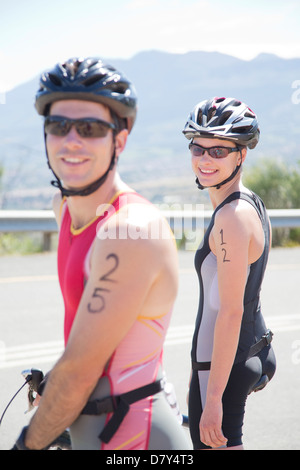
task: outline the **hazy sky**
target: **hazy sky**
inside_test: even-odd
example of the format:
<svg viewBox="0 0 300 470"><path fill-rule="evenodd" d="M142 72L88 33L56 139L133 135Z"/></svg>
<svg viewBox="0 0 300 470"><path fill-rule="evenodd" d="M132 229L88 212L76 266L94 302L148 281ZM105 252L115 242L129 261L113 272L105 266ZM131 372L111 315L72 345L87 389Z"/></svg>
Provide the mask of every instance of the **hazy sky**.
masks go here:
<svg viewBox="0 0 300 470"><path fill-rule="evenodd" d="M10 89L23 82L32 78L57 62L73 56L95 55L107 58L129 58L141 51L154 49L177 53L181 53L193 50L219 51L247 60L251 59L261 52L270 52L286 58L300 57L300 2L296 0L209 0L115 0L111 1L95 0L13 0L9 2L0 0L0 92Z"/></svg>

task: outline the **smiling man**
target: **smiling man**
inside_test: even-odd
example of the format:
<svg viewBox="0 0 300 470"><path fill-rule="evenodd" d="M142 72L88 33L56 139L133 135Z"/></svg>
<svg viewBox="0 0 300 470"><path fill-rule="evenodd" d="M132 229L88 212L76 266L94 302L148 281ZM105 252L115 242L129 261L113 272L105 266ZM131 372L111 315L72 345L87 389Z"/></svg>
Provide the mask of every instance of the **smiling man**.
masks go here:
<svg viewBox="0 0 300 470"><path fill-rule="evenodd" d="M79 450L140 449L188 449L184 432L166 400L163 388L163 370L162 357L163 345L177 291L178 275L176 247L167 223L153 206L124 183L117 172L117 160L124 149L136 117L137 99L133 85L123 74L97 58L70 60L43 74L36 98L37 112L45 117L44 128L48 164L55 177L54 185L60 189L54 200L54 209L59 227L58 266L59 279L65 306L65 351L50 373L37 411L29 427L24 429L17 443L18 449L44 449L66 428L70 427L73 449ZM157 236L131 237L132 225L136 234L141 208L145 208L140 228ZM104 237L96 235L113 226L115 237Z"/></svg>

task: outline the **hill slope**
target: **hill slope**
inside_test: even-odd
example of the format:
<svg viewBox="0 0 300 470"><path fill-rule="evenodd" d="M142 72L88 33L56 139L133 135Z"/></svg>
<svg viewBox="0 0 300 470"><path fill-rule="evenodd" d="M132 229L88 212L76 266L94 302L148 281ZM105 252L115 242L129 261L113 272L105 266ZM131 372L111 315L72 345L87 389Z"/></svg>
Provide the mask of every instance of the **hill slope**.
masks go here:
<svg viewBox="0 0 300 470"><path fill-rule="evenodd" d="M295 91L292 86L296 79L300 79L300 59L282 59L273 55L263 54L251 61L244 61L224 54L205 52L192 52L184 54L172 54L155 51L148 51L137 54L129 60L107 60L125 72L135 84L139 98L139 109L137 122L126 149L120 160L120 172L135 188L154 201L163 202L168 195L184 203L195 201L200 193L194 189L186 141L181 132L189 112L197 102L212 96L233 96L246 102L258 115L261 128L261 140L259 146L248 154L248 164L260 157L281 157L288 163L295 163L300 157L299 145L300 129L300 105L293 103L292 96ZM49 207L49 182L51 175L45 162L41 118L36 114L33 105L39 77L7 93L6 104L0 106L0 162L5 168L5 207ZM18 194L13 200L10 191L18 189ZM25 198L24 188L29 199Z"/></svg>

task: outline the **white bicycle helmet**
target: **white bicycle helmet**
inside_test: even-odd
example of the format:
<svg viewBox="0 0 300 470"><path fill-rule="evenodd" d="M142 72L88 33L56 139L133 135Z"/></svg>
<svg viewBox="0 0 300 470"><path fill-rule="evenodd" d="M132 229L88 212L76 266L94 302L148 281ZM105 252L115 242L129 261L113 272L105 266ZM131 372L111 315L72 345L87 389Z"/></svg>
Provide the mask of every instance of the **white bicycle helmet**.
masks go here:
<svg viewBox="0 0 300 470"><path fill-rule="evenodd" d="M209 138L214 137L234 141L237 145L246 146L251 150L258 144L260 132L256 115L246 104L233 98L221 98L216 97L198 103L190 114L183 130L183 133L187 139L192 139L197 136L205 137Z"/></svg>

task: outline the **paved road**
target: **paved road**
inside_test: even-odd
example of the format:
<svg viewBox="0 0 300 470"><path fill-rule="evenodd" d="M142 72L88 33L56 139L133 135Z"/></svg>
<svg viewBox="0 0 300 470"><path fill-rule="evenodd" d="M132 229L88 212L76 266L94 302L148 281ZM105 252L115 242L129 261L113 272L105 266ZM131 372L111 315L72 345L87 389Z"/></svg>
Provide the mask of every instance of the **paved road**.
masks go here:
<svg viewBox="0 0 300 470"><path fill-rule="evenodd" d="M265 391L253 395L249 398L244 430L244 441L246 449L300 449L300 405L299 401L300 379L300 318L299 295L300 265L300 248L272 250L270 261L266 275L262 297L264 311L268 326L275 332L274 347L276 351L278 366L276 375ZM24 368L37 367L47 371L62 351L62 316L63 308L56 275L56 258L54 253L22 257L0 257L0 297L1 301L0 330L0 414L4 409L7 403L22 382L20 373ZM198 286L193 267L193 252L179 252L180 262L180 288L165 348L165 367L169 380L174 384L181 410L186 413L185 399L190 368L189 353L194 320L197 307ZM26 406L25 392L23 390L8 410L0 429L0 449L9 449L20 429L31 417L24 414Z"/></svg>

